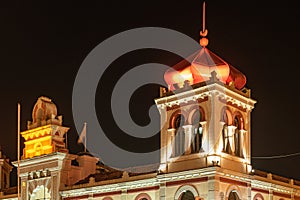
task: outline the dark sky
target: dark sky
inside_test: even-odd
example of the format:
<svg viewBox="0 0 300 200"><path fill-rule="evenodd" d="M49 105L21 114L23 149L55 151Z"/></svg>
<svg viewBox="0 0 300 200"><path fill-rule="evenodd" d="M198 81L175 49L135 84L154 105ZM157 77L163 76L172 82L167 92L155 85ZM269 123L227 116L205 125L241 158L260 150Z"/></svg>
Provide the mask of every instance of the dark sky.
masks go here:
<svg viewBox="0 0 300 200"><path fill-rule="evenodd" d="M198 41L201 27L201 0L175 1L168 0L136 1L25 1L15 0L0 6L0 54L1 76L0 80L1 98L1 128L0 143L6 155L14 161L16 157L16 115L17 101L22 103L22 130L26 130L26 122L31 119L31 110L38 97L42 95L49 96L57 104L59 114L63 115L65 125L71 127L69 134L69 140L70 152L75 153L83 149L75 143L78 136L74 126L72 115L72 89L76 74L84 59L92 49L104 40L122 31L134 28L151 26L169 28L182 32ZM258 101L252 115L252 156L258 156L279 155L300 152L300 135L298 130L299 118L297 114L300 110L298 97L299 65L299 11L295 1L284 1L287 3L242 1L207 1L207 25L210 42L208 48L219 55L246 75L248 80L247 87L252 89L252 97ZM104 94L109 94L114 81L124 72L135 65L154 61L172 65L179 61L177 57L166 52L161 52L146 50L131 53L120 58L114 64L114 68L108 74L108 78L104 78L100 84L107 89ZM254 168L293 178L300 180L300 172L297 165L300 164L300 156L270 160L252 160ZM146 95L136 94L144 97L146 106L137 104L133 109L133 116L140 120L140 125L146 122L147 109L153 102L153 98L158 97L157 87L145 87L140 92L149 93ZM107 100L103 103L99 97L96 106L99 113L104 105L109 105ZM158 146L158 140L149 145ZM104 124L112 124L107 118Z"/></svg>

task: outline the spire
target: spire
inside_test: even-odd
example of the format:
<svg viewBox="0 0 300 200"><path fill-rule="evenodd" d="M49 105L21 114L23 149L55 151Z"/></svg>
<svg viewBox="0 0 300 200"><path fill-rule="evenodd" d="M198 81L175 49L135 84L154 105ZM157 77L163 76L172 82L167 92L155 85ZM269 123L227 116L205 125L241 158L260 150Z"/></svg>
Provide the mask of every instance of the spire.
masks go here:
<svg viewBox="0 0 300 200"><path fill-rule="evenodd" d="M200 36L202 36L202 38L200 40L200 44L202 47L206 47L207 46L209 41L208 40L206 37L208 34L208 30L206 28L206 4L204 0L203 5L203 14L202 21L203 19L202 24L202 31L200 31Z"/></svg>

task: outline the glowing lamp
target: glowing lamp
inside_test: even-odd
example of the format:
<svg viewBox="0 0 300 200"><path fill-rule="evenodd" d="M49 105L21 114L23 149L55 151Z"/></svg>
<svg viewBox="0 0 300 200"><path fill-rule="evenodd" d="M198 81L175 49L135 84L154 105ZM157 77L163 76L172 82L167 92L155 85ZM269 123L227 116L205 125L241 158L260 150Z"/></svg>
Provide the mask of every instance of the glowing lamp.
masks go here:
<svg viewBox="0 0 300 200"><path fill-rule="evenodd" d="M209 155L207 158L207 162L208 166L220 166L221 157L218 155Z"/></svg>

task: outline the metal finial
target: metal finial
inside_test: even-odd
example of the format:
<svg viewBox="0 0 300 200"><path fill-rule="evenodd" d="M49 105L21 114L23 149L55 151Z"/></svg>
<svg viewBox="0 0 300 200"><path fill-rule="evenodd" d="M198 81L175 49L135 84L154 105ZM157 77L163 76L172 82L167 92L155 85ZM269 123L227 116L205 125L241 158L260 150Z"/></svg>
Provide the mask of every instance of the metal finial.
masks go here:
<svg viewBox="0 0 300 200"><path fill-rule="evenodd" d="M200 40L200 44L203 48L204 47L208 45L208 40L209 39L205 38L208 34L208 30L206 28L206 4L204 0L203 5L203 14L202 21L203 19L202 24L202 31L200 31L200 36L202 36L202 38Z"/></svg>

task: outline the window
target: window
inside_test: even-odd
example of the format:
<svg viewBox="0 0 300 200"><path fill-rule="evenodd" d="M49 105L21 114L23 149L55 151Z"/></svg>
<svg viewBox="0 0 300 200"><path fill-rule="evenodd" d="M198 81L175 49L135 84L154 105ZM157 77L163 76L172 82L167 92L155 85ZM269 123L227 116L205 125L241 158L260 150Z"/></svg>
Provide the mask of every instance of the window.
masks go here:
<svg viewBox="0 0 300 200"><path fill-rule="evenodd" d="M180 115L177 115L174 121L175 135L175 144L173 154L174 157L177 157L183 155L185 151L185 132L183 127L185 123L185 119L183 115L179 114Z"/></svg>
<svg viewBox="0 0 300 200"><path fill-rule="evenodd" d="M114 200L110 197L106 197L102 200Z"/></svg>
<svg viewBox="0 0 300 200"><path fill-rule="evenodd" d="M197 153L201 151L202 149L202 145L203 131L202 124L201 126L200 122L202 118L201 113L199 110L196 110L193 115L192 118L192 145L191 152L193 153Z"/></svg>
<svg viewBox="0 0 300 200"><path fill-rule="evenodd" d="M223 123L222 135L223 137L223 152L236 156L241 157L243 157L242 148L243 138L242 134L243 126L243 119L241 114L237 112L234 118L233 118L231 113L228 109L224 109L222 113L221 120Z"/></svg>
<svg viewBox="0 0 300 200"><path fill-rule="evenodd" d="M228 120L229 122L228 117L228 113L227 115L228 111L223 111L222 117L222 121L226 124L228 125Z"/></svg>
<svg viewBox="0 0 300 200"><path fill-rule="evenodd" d="M142 193L138 195L135 199L136 200L151 200L151 198L148 194L144 193Z"/></svg>
<svg viewBox="0 0 300 200"><path fill-rule="evenodd" d="M236 118L235 116L234 121L234 126L236 127L234 135L234 146L235 152L233 153L237 156L241 156L241 152L240 151L241 148L240 143L241 143L240 138L240 131L241 127L240 122L237 116Z"/></svg>
<svg viewBox="0 0 300 200"><path fill-rule="evenodd" d="M253 200L264 200L263 196L259 193L258 193L254 196Z"/></svg>
<svg viewBox="0 0 300 200"><path fill-rule="evenodd" d="M239 196L238 196L237 192L233 191L231 191L228 197L228 200L240 200Z"/></svg>
<svg viewBox="0 0 300 200"><path fill-rule="evenodd" d="M194 200L195 198L192 192L190 191L186 191L182 193L179 199L182 200Z"/></svg>
<svg viewBox="0 0 300 200"><path fill-rule="evenodd" d="M102 200L114 200L110 197L106 197Z"/></svg>
<svg viewBox="0 0 300 200"><path fill-rule="evenodd" d="M225 123L222 130L223 142L223 152L225 152L229 154L231 154L232 150L231 152L231 149L229 141L228 130L228 125L226 124Z"/></svg>
<svg viewBox="0 0 300 200"><path fill-rule="evenodd" d="M233 124L236 128L235 127L234 138L235 149L234 154L237 156L241 157L245 156L243 154L242 148L244 140L243 130L244 128L244 121L242 116L241 113L236 113L235 116Z"/></svg>
<svg viewBox="0 0 300 200"><path fill-rule="evenodd" d="M175 194L174 199L177 200L195 200L195 198L199 199L199 194L196 189L196 188L192 187L194 186L188 185L184 185L180 187L179 187Z"/></svg>
<svg viewBox="0 0 300 200"><path fill-rule="evenodd" d="M230 122L231 116L231 112L229 110L225 109L224 109L222 113L221 120L224 123L222 131L223 141L223 152L225 152L229 154L232 154L231 138L232 138L230 133L228 127L231 123Z"/></svg>

